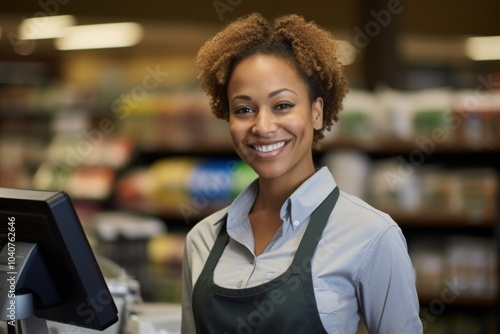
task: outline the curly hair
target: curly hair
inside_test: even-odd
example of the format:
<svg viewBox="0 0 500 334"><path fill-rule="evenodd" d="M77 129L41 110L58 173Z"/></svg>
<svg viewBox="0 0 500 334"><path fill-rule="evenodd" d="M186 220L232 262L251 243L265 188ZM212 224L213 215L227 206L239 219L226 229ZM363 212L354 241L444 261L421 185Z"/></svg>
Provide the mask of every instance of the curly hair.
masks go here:
<svg viewBox="0 0 500 334"><path fill-rule="evenodd" d="M250 56L257 54L263 54L280 56L289 60L293 63L308 87L311 102L318 97L322 97L324 102L323 109L323 128L314 131L313 143L317 144L320 139L324 138L323 130L330 130L334 122L338 121L338 114L342 107L342 101L348 90L347 80L339 56L337 41L331 33L312 22L306 22L303 17L293 14L280 17L271 22L267 20L259 13L253 13L247 16L242 17L231 23L204 44L197 54L196 62L200 69L199 78L202 89L208 94L213 112L218 118L229 120L229 102L227 96L227 87L231 73L238 62Z"/></svg>

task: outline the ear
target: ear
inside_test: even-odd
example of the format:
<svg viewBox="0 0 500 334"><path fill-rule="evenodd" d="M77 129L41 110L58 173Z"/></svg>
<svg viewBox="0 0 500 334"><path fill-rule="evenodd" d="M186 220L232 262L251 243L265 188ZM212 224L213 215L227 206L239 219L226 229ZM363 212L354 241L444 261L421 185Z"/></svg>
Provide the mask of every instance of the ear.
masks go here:
<svg viewBox="0 0 500 334"><path fill-rule="evenodd" d="M319 130L322 129L323 125L323 99L319 96L312 104L312 116L313 126L315 130Z"/></svg>

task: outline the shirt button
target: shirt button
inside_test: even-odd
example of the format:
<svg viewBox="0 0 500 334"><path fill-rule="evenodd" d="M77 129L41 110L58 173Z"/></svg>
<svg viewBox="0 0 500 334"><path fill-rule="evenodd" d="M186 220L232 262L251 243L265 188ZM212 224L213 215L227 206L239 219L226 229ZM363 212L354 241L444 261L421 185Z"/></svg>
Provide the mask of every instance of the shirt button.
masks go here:
<svg viewBox="0 0 500 334"><path fill-rule="evenodd" d="M243 284L243 281L239 280L241 281L237 282L237 288L241 288Z"/></svg>
<svg viewBox="0 0 500 334"><path fill-rule="evenodd" d="M296 221L293 222L293 226L296 227L298 227L300 223L300 222L296 220Z"/></svg>

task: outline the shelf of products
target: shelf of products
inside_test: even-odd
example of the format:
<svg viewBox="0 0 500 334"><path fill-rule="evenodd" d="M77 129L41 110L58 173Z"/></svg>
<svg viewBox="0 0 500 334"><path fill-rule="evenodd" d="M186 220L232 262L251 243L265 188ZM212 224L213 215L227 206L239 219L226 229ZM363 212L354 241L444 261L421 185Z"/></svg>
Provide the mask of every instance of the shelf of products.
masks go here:
<svg viewBox="0 0 500 334"><path fill-rule="evenodd" d="M215 119L211 114L207 99L196 87L158 88L129 103L116 99L120 95L94 88L85 90L44 81L41 85L30 84L0 85L0 186L66 190L74 199L85 221L99 221L99 212L110 210L126 214L130 218L141 216L160 218L167 229L150 238L131 241L122 236L116 240L100 240L102 252L122 260L120 250L133 244L142 256L134 263L127 262L128 269L142 279L146 296L159 301L178 301L180 251L183 246L183 233L206 215L230 203L239 192L256 177L255 173L238 159L232 148L227 122ZM391 215L406 235L416 272L423 319L428 327L425 333L453 333L465 312L475 314L463 327L475 332L482 328L492 328L492 316L500 307L498 280L498 251L500 220L498 211L500 166L496 158L500 150L500 93L491 90L482 92L444 88L415 92L405 92L383 89L373 92L352 90L346 99L340 121L327 135L315 157L318 163L328 166L343 190L358 196ZM447 282L464 284L468 287L461 290ZM443 292L453 288L460 293L452 295ZM152 291L162 291L154 297Z"/></svg>

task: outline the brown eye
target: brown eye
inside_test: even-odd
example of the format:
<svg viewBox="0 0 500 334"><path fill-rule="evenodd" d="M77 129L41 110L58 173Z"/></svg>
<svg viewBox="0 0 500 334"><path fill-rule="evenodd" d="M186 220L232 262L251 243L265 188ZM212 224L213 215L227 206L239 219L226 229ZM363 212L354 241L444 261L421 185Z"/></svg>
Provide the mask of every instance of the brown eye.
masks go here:
<svg viewBox="0 0 500 334"><path fill-rule="evenodd" d="M253 111L252 108L248 107L239 107L241 108L237 108L234 112L236 114L244 114L249 113Z"/></svg>
<svg viewBox="0 0 500 334"><path fill-rule="evenodd" d="M276 109L281 110L287 109L293 107L293 105L289 103L283 102L284 103L279 103L276 107Z"/></svg>

